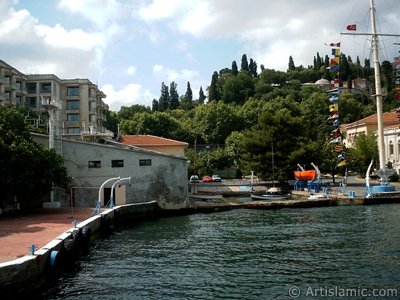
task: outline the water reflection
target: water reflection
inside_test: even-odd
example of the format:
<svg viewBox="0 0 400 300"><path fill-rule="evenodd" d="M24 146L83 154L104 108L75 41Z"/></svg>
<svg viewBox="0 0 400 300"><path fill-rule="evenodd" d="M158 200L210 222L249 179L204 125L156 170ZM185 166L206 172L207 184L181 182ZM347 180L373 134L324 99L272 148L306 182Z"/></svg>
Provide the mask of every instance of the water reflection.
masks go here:
<svg viewBox="0 0 400 300"><path fill-rule="evenodd" d="M238 210L209 214L202 214L153 220L117 232L94 247L86 258L80 262L81 271L60 280L59 284L42 296L48 299L274 299L287 298L290 286L297 285L304 291L308 286L377 287L400 287L400 245L398 225L400 220L400 205L383 205L378 206L351 206L301 209L257 210Z"/></svg>

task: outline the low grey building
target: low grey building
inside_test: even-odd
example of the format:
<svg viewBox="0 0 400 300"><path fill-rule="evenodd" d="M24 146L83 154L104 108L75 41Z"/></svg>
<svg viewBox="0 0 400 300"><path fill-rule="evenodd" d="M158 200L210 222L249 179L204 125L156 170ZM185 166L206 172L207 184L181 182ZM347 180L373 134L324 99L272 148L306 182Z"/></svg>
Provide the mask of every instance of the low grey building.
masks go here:
<svg viewBox="0 0 400 300"><path fill-rule="evenodd" d="M126 178L130 176L131 180L121 181L115 188L114 198L116 205L146 202L156 200L161 208L168 209L178 209L186 206L188 194L188 186L187 161L185 157L172 155L122 144L111 140L101 139L96 142L88 142L64 139L55 143L62 144L59 148L64 158L68 174L72 180L68 193L56 193L54 200L61 202L61 206L84 206L95 207L99 201L104 205L108 204L111 197L111 188L113 181L105 185L99 199L99 187L108 179L116 177ZM44 146L48 146L48 135L33 134L34 139Z"/></svg>

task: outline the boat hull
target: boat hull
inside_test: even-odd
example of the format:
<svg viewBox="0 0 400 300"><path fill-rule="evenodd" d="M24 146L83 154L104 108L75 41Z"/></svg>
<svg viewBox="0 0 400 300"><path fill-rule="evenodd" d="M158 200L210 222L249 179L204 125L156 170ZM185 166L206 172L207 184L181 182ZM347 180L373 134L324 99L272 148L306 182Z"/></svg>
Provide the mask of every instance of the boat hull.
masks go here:
<svg viewBox="0 0 400 300"><path fill-rule="evenodd" d="M252 194L251 197L254 200L286 200L290 198L290 195L268 195L266 194L262 195L258 195Z"/></svg>
<svg viewBox="0 0 400 300"><path fill-rule="evenodd" d="M295 179L301 181L312 180L316 178L317 177L317 173L316 170L308 170L304 171L295 171L294 173Z"/></svg>

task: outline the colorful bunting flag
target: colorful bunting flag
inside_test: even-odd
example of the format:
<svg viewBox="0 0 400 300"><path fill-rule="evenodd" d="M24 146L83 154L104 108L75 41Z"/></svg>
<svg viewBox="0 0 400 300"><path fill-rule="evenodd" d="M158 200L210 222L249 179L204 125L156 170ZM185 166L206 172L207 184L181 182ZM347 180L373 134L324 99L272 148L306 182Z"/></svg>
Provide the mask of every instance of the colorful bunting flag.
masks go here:
<svg viewBox="0 0 400 300"><path fill-rule="evenodd" d="M337 153L341 153L344 149L344 146L342 144L339 144L335 145L334 151Z"/></svg>
<svg viewBox="0 0 400 300"><path fill-rule="evenodd" d="M340 128L337 128L333 130L330 135L334 138L336 138L341 135Z"/></svg>
<svg viewBox="0 0 400 300"><path fill-rule="evenodd" d="M330 97L329 100L331 103L337 103L339 99L339 96L338 95L334 95Z"/></svg>
<svg viewBox="0 0 400 300"><path fill-rule="evenodd" d="M342 142L342 138L340 136L338 137L337 138L330 141L329 144L334 144L341 143Z"/></svg>
<svg viewBox="0 0 400 300"><path fill-rule="evenodd" d="M356 31L356 26L357 28L356 24L349 24L351 25L347 25L346 29L350 31Z"/></svg>
<svg viewBox="0 0 400 300"><path fill-rule="evenodd" d="M336 102L335 104L329 105L329 110L330 112L334 112L338 111L338 105Z"/></svg>
<svg viewBox="0 0 400 300"><path fill-rule="evenodd" d="M339 116L338 112L335 112L331 114L328 118L328 120L333 120L339 118Z"/></svg>
<svg viewBox="0 0 400 300"><path fill-rule="evenodd" d="M340 48L340 44L341 44L339 41L338 43L334 43L326 44L325 42L325 45L333 47L337 47Z"/></svg>
<svg viewBox="0 0 400 300"><path fill-rule="evenodd" d="M336 57L340 56L340 49L334 48L332 48L332 55L334 55Z"/></svg>

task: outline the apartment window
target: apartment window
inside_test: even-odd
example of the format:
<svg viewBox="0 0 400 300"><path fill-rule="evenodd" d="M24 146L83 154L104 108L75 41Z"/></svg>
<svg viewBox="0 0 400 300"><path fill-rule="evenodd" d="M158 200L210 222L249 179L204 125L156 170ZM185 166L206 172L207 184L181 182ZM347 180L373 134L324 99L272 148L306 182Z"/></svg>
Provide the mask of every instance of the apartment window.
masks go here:
<svg viewBox="0 0 400 300"><path fill-rule="evenodd" d="M27 88L27 92L30 94L35 94L36 92L37 84L35 83L28 83L26 84Z"/></svg>
<svg viewBox="0 0 400 300"><path fill-rule="evenodd" d="M394 153L394 146L392 141L390 141L389 146L389 155L393 155Z"/></svg>
<svg viewBox="0 0 400 300"><path fill-rule="evenodd" d="M69 127L71 128L67 128L67 134L80 134L80 128L78 127Z"/></svg>
<svg viewBox="0 0 400 300"><path fill-rule="evenodd" d="M67 87L67 96L79 96L79 86L73 86L71 87Z"/></svg>
<svg viewBox="0 0 400 300"><path fill-rule="evenodd" d="M119 168L124 167L124 160L112 160L112 168Z"/></svg>
<svg viewBox="0 0 400 300"><path fill-rule="evenodd" d="M101 168L101 161L89 161L88 164L88 168Z"/></svg>
<svg viewBox="0 0 400 300"><path fill-rule="evenodd" d="M27 105L30 107L34 107L32 108L36 107L36 97L27 97L27 101L26 99Z"/></svg>
<svg viewBox="0 0 400 300"><path fill-rule="evenodd" d="M79 109L80 105L79 100L68 100L67 103L67 110L75 110Z"/></svg>
<svg viewBox="0 0 400 300"><path fill-rule="evenodd" d="M67 114L67 120L68 122L72 122L79 121L80 119L80 115L78 114Z"/></svg>
<svg viewBox="0 0 400 300"><path fill-rule="evenodd" d="M44 82L46 83L41 83L40 88L41 93L51 93L51 83L49 82Z"/></svg>
<svg viewBox="0 0 400 300"><path fill-rule="evenodd" d="M151 166L152 162L151 159L140 159L139 162L139 166Z"/></svg>

